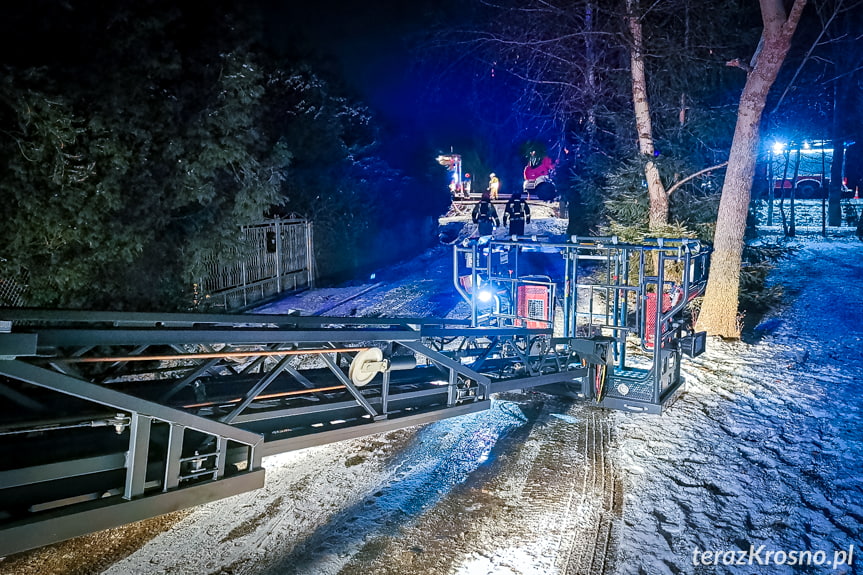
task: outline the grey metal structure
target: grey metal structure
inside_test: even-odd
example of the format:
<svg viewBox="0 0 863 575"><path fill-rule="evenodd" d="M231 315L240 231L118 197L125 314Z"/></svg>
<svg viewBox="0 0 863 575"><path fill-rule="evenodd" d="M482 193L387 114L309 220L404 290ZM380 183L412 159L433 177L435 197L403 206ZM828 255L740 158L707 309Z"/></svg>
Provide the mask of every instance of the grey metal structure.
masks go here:
<svg viewBox="0 0 863 575"><path fill-rule="evenodd" d="M691 331L685 307L705 289L711 248L694 239L665 238L649 239L634 245L612 237L572 237L565 243L551 243L528 237L500 240L485 238L467 241L455 246L453 264L456 289L472 307L471 325L547 327L555 334L547 344L558 356L561 349L574 354L587 365L593 366L584 381L566 386L576 395L590 399L598 406L632 411L658 413L675 398L681 387L680 363L682 354L697 355L704 351L706 334ZM635 357L629 356L628 347L636 347L640 353ZM550 265L562 258L562 266ZM538 262L542 273L536 274Z"/></svg>
<svg viewBox="0 0 863 575"><path fill-rule="evenodd" d="M572 244L549 244L522 238L515 241L485 243L470 241L453 249L457 291L473 304L472 319L303 317L291 315L215 314L157 314L0 309L0 478L0 556L258 488L265 481L260 459L268 455L424 423L490 408L492 393L530 388L569 393L600 406L658 413L680 391L680 353L697 353L699 337L688 332L681 319L685 300L701 290L707 250L695 242L673 240L640 246L574 238ZM508 272L535 250L555 258L565 277L562 290L552 278ZM641 337L649 366L634 370L624 362L628 337ZM682 299L648 313L651 286L663 294L682 290ZM496 289L491 310L479 298L487 286ZM658 275L644 274L650 260L659 262ZM597 307L583 306L582 293L590 293ZM561 303L565 311L560 321L552 313Z"/></svg>

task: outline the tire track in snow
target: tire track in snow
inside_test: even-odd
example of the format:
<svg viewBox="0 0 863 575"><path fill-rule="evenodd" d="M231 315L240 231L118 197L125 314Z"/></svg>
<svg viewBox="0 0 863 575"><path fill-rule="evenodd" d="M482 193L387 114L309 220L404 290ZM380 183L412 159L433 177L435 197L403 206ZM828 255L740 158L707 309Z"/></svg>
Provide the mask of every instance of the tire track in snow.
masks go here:
<svg viewBox="0 0 863 575"><path fill-rule="evenodd" d="M286 573L354 573L373 572L377 575L444 575L486 573L520 575L549 574L598 575L611 572L622 503L622 480L609 450L615 447L614 435L609 415L537 393L523 394L505 394L492 411L514 426L510 432L489 443L489 420L479 426L459 426L448 442L432 441L427 447L433 451L407 452L393 480L368 497L365 506L353 517L344 516L334 521L302 550L298 549L270 574L290 566ZM453 457L472 462L472 470L436 460ZM517 404L526 418L514 411Z"/></svg>
<svg viewBox="0 0 863 575"><path fill-rule="evenodd" d="M523 424L522 420L495 409L431 424L418 429L414 441L400 453L387 478L337 515L330 517L314 532L287 554L258 563L256 573L277 575L290 574L323 575L357 571L348 565L358 557L369 554L368 549L379 547L381 541L391 541L394 535L407 528L427 511L435 508L485 461L496 443L513 429ZM402 550L401 538L396 547ZM398 568L396 573L405 573L404 569Z"/></svg>
<svg viewBox="0 0 863 575"><path fill-rule="evenodd" d="M615 532L621 510L622 484L609 450L613 448L613 434L607 414L581 406L573 406L553 398L546 398L539 416L526 438L516 445L511 445L505 461L475 495L481 506L484 495L495 502L483 504L489 509L473 519L473 530L466 542L477 542L475 549L452 559L448 573L464 574L477 572L522 574L547 573L600 575L609 571L616 544Z"/></svg>

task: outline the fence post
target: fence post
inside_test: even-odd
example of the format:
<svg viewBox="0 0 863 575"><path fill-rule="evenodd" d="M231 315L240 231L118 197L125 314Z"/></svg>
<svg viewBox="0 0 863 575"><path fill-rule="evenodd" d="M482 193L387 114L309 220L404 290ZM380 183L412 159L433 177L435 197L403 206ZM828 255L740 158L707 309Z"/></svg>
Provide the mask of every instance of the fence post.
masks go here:
<svg viewBox="0 0 863 575"><path fill-rule="evenodd" d="M314 260L313 256L314 252L313 244L312 221L310 220L306 222L305 230L306 232L306 249L307 281L308 288L314 288L314 273L313 264Z"/></svg>
<svg viewBox="0 0 863 575"><path fill-rule="evenodd" d="M277 293L282 293L282 260L281 262L282 254L282 227L281 220L277 217L275 220L275 227L276 249L275 253L276 263L276 267L275 271L276 275L276 285Z"/></svg>
<svg viewBox="0 0 863 575"><path fill-rule="evenodd" d="M768 152L768 176L767 211L767 226L773 226L773 207L775 192L776 180L773 171L773 165L772 152Z"/></svg>
<svg viewBox="0 0 863 575"><path fill-rule="evenodd" d="M248 303L247 298L248 285L247 276L247 263L245 258L241 258L241 267L242 279L241 281L242 285L243 303L244 307Z"/></svg>

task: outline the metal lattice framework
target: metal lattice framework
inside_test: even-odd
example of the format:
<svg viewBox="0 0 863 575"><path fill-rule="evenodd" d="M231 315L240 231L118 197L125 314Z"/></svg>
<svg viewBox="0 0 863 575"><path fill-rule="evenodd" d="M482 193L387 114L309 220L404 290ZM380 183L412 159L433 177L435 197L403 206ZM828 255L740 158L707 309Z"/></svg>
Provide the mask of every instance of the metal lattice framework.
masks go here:
<svg viewBox="0 0 863 575"><path fill-rule="evenodd" d="M675 398L683 383L680 373L681 353L695 355L704 350L705 334L693 332L684 312L690 301L704 292L711 249L695 239L665 238L648 239L639 244L626 243L615 237L573 237L567 243L552 243L529 237L501 240L477 238L455 246L453 264L455 288L472 308L472 326L544 326L554 330L560 342L591 358L589 363L603 366L590 374L590 390L578 390L600 406L633 411L659 412ZM533 274L524 260L537 255L560 260L561 278ZM628 344L637 346L641 352L639 366L628 360Z"/></svg>
<svg viewBox="0 0 863 575"><path fill-rule="evenodd" d="M489 407L489 378L427 344L439 337L425 334L442 320L388 320L256 315L160 314L126 314L3 309L5 333L0 333L0 392L6 400L0 407L0 453L5 454L0 465L0 555L148 517L262 486L262 456L423 423ZM378 349L378 357L363 354Z"/></svg>
<svg viewBox="0 0 863 575"><path fill-rule="evenodd" d="M112 313L0 308L0 499L0 556L251 490L264 485L263 456L426 423L490 408L493 393L528 388L572 395L599 406L658 413L681 391L680 360L683 353L696 354L699 340L681 321L684 303L702 289L707 250L696 243L671 239L634 247L613 240L547 244L523 238L495 243L470 241L453 249L456 288L474 307L470 320L304 317L292 315ZM557 292L554 280L508 273L520 256L538 248L564 257L565 285ZM627 339L639 337L649 365L632 369L625 363ZM490 309L480 304L480 290L491 287L497 292ZM562 292L563 322L553 317Z"/></svg>

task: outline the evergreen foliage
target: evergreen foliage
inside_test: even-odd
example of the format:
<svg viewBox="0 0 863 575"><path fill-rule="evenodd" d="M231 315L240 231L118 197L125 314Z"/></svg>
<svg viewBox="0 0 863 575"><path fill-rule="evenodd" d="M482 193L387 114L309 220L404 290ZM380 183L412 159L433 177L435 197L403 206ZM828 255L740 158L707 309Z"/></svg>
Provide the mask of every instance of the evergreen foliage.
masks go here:
<svg viewBox="0 0 863 575"><path fill-rule="evenodd" d="M174 309L183 306L190 277L195 277L202 259L238 241L239 225L257 222L271 204L280 202L280 185L289 156L280 146L269 146L259 128L264 77L246 55L226 53L197 84L200 92L180 93L186 81L178 53L164 52L165 61L155 59L130 60L123 79L102 85L64 84L63 94L22 89L21 77L10 73L2 93L9 123L18 125L0 145L7 169L0 177L2 198L15 198L8 225L2 231L4 274L19 278L25 269L29 276L28 302L32 305L134 309ZM150 68L159 69L164 89L152 86Z"/></svg>
<svg viewBox="0 0 863 575"><path fill-rule="evenodd" d="M781 302L784 292L782 284L778 283L771 285L767 283L768 275L778 262L793 255L797 248L774 243L751 243L744 246L741 271L739 308L746 314L757 317Z"/></svg>
<svg viewBox="0 0 863 575"><path fill-rule="evenodd" d="M362 243L391 217L413 217L404 206L412 184L378 157L374 120L365 107L349 101L301 63L278 64L258 43L251 10L241 16L228 6L214 22L190 24L207 16L183 4L153 0L118 4L110 11L81 14L78 32L62 31L90 44L87 58L71 62L59 54L5 69L0 87L0 200L4 205L4 224L0 229L0 281L26 284L26 303L33 306L157 311L188 308L192 283L208 259L237 249L241 226L258 222L265 216L295 214L313 219L321 271L327 275L369 262ZM433 201L413 204L418 219L437 207Z"/></svg>

